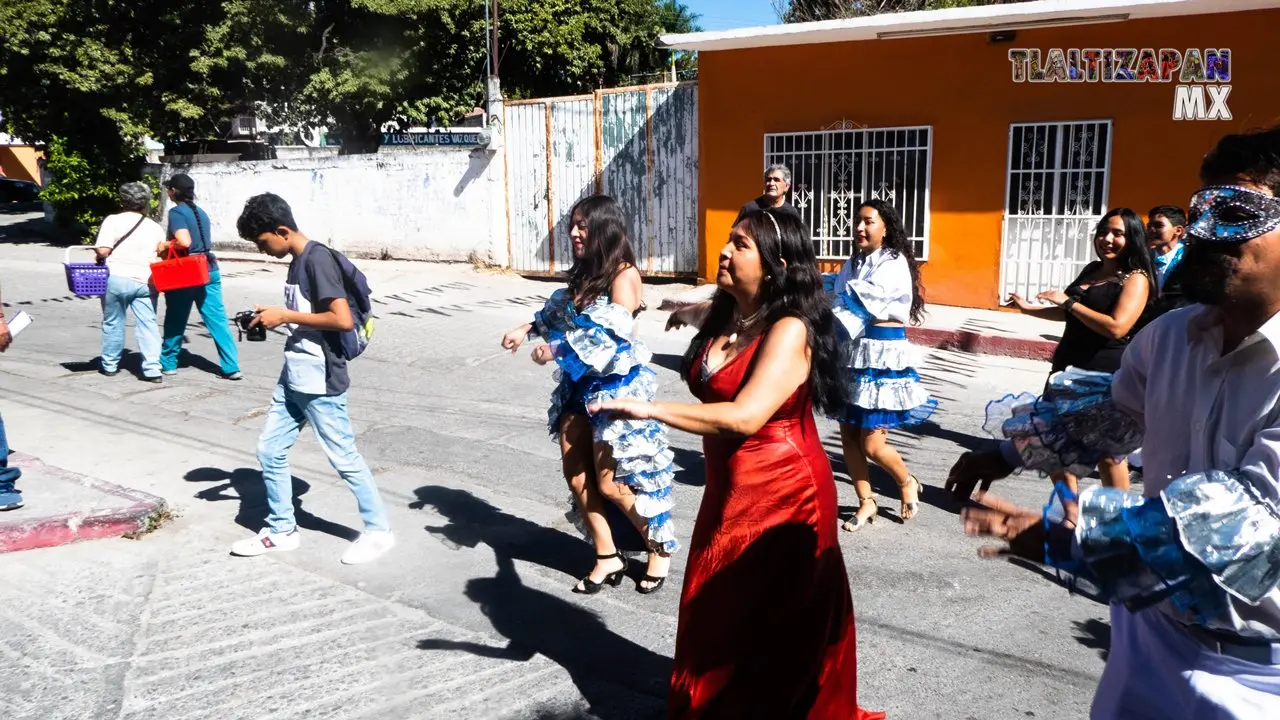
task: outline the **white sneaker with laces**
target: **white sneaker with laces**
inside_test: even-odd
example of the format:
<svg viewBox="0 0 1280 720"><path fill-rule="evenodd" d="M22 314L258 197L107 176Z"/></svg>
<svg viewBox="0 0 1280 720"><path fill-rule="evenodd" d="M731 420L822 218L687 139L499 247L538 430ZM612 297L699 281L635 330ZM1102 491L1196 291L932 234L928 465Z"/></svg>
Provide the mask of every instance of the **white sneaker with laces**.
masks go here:
<svg viewBox="0 0 1280 720"><path fill-rule="evenodd" d="M288 533L281 534L271 532L268 528L264 528L254 537L239 541L233 544L231 551L233 555L244 557L252 557L272 552L296 550L300 544L300 534L296 528Z"/></svg>
<svg viewBox="0 0 1280 720"><path fill-rule="evenodd" d="M341 562L349 565L366 563L374 560L381 556L394 547L395 541L392 531L365 531L343 555Z"/></svg>

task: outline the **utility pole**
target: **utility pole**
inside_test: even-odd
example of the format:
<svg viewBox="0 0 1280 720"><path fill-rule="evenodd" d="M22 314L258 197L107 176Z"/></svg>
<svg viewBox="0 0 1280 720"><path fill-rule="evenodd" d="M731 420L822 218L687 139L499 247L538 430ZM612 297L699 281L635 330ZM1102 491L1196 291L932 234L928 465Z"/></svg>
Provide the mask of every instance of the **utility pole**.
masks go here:
<svg viewBox="0 0 1280 720"><path fill-rule="evenodd" d="M490 75L494 76L498 76L499 72L499 42L498 38L499 14L499 0L492 0L492 23L490 27Z"/></svg>

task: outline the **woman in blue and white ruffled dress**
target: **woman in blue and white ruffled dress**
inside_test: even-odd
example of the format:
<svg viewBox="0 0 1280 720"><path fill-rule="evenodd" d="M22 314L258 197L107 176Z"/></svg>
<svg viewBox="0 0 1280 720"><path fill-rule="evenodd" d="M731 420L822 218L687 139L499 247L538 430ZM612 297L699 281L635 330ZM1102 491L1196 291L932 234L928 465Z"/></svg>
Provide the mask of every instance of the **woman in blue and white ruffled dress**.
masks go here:
<svg viewBox="0 0 1280 720"><path fill-rule="evenodd" d="M573 495L575 522L596 548L596 565L572 590L577 593L596 594L606 585L618 586L624 578L628 562L618 548L606 514L606 501L614 503L640 532L648 551L648 567L636 590L646 595L663 587L669 568L671 554L679 548L671 518L672 507L673 455L668 446L665 427L652 420L629 420L587 413L586 406L616 398L654 401L657 388L656 373L647 366L652 354L635 337L635 317L643 308L641 278L627 233L625 217L617 202L607 196L591 196L577 203L571 213L570 237L575 261L569 272L568 287L556 291L533 320L505 334L501 345L514 353L526 337L540 336L547 341L533 349L533 358L538 364L557 363L557 385L550 402L549 431L561 444L564 474Z"/></svg>
<svg viewBox="0 0 1280 720"><path fill-rule="evenodd" d="M934 412L937 403L922 386L916 368L920 357L905 335L906 323L919 324L923 314L923 293L910 240L895 209L881 200L872 200L859 206L855 239L857 250L838 274L823 277L843 333L843 356L847 374L849 404L839 420L846 467L861 503L854 516L842 526L853 533L874 520L878 512L869 480L868 458L889 473L901 490L901 520L910 520L918 511L921 485L888 441L888 429L920 424Z"/></svg>

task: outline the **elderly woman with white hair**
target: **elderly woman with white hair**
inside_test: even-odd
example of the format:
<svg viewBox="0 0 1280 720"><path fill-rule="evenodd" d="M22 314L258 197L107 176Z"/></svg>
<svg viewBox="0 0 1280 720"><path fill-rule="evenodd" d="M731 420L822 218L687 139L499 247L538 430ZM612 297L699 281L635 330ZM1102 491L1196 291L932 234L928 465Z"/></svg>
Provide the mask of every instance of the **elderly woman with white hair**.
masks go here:
<svg viewBox="0 0 1280 720"><path fill-rule="evenodd" d="M100 227L95 244L99 262L108 265L110 274L103 300L102 344L100 373L111 378L119 373L118 366L125 343L126 312L132 310L135 323L135 337L142 356L142 379L157 383L162 381L160 362L161 343L156 311L157 294L150 281L150 264L156 260L155 247L165 239L164 229L147 215L153 196L151 188L142 182L130 182L118 188L121 211L104 219Z"/></svg>

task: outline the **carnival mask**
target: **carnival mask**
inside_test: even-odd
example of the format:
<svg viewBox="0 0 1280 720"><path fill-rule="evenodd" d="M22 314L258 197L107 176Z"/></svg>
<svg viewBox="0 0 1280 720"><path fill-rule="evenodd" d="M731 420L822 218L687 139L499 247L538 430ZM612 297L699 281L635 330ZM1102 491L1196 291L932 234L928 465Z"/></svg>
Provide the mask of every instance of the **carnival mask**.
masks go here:
<svg viewBox="0 0 1280 720"><path fill-rule="evenodd" d="M1187 234L1201 240L1213 242L1243 242L1268 233L1280 227L1280 199L1257 191L1237 186L1208 186L1192 196Z"/></svg>

